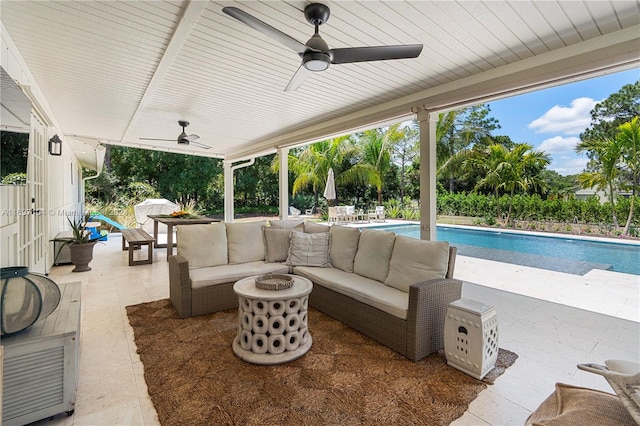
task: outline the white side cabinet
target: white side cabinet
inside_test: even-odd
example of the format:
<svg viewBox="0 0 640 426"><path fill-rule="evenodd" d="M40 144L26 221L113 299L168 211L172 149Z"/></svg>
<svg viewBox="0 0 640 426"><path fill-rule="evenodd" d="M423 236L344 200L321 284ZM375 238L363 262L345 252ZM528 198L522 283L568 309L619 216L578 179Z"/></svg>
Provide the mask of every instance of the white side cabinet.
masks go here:
<svg viewBox="0 0 640 426"><path fill-rule="evenodd" d="M78 375L78 349L80 333L80 282L59 284L62 296L58 308L46 318L38 321L29 328L9 337L3 337L1 341L3 352L2 366L3 370L2 385L2 424L6 426L26 424L65 412L69 415L74 413Z"/></svg>

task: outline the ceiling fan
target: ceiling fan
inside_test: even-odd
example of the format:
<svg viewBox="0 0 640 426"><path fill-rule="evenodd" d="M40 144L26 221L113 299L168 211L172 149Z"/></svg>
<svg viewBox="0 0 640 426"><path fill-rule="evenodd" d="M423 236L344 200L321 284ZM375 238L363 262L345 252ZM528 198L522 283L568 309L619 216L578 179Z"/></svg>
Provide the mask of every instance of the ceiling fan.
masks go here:
<svg viewBox="0 0 640 426"><path fill-rule="evenodd" d="M200 138L199 136L195 134L187 135L185 131L185 127L189 126L189 122L181 120L177 122L182 128L182 132L177 138L177 143L181 145L188 145L192 144L200 148L206 149L210 149L211 147L207 145L199 143L194 141ZM140 138L140 140L163 141L176 141L176 139L168 139L146 138Z"/></svg>
<svg viewBox="0 0 640 426"><path fill-rule="evenodd" d="M330 10L328 6L318 3L312 3L305 7L304 14L307 21L316 27L312 37L304 44L264 22L235 7L223 7L223 12L256 30L272 38L290 48L302 58L302 63L284 91L296 91L307 77L313 72L318 72L326 70L330 64L339 64L396 59L417 58L423 49L423 44L379 46L330 49L327 44L319 34L319 26L327 22L330 16Z"/></svg>

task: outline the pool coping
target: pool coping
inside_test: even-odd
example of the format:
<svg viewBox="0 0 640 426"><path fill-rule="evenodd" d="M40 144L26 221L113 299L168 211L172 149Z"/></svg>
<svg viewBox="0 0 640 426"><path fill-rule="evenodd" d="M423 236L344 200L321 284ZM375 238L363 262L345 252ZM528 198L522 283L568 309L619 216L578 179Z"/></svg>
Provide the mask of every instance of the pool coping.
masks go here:
<svg viewBox="0 0 640 426"><path fill-rule="evenodd" d="M509 233L542 237L554 238L571 239L619 244L634 245L640 246L640 240L626 239L570 234L547 232L508 229L504 228L497 228L465 225L445 224L437 224L437 227L444 227L474 230L491 231L505 233ZM392 221L373 223L361 223L350 226L367 227L378 227L388 225L420 225L420 222L414 221Z"/></svg>

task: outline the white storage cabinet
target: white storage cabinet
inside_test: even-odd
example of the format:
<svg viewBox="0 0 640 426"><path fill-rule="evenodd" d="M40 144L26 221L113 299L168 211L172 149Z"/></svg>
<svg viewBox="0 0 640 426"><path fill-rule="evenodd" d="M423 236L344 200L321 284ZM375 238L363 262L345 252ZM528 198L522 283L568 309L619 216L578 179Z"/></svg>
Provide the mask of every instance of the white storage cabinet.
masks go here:
<svg viewBox="0 0 640 426"><path fill-rule="evenodd" d="M60 284L61 300L57 309L48 317L38 321L29 328L11 336L2 338L3 358L2 424L6 426L26 424L65 412L69 415L74 413L78 375L78 352L80 324L80 282Z"/></svg>

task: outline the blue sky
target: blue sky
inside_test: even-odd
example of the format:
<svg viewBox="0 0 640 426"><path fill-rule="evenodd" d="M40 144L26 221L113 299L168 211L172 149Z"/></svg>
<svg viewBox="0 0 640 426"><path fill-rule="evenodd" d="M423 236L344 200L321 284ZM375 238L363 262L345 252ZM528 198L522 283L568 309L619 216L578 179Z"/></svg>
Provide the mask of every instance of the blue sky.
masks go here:
<svg viewBox="0 0 640 426"><path fill-rule="evenodd" d="M636 82L640 77L640 69L626 71L556 87L489 103L492 116L498 119L501 128L493 132L494 135L507 135L516 143L529 143L539 150L543 150L551 156L552 160L549 168L563 175L577 174L582 171L587 162L586 156L576 154L574 149L579 140L579 136L590 124L590 112L596 103L619 91L622 86Z"/></svg>

